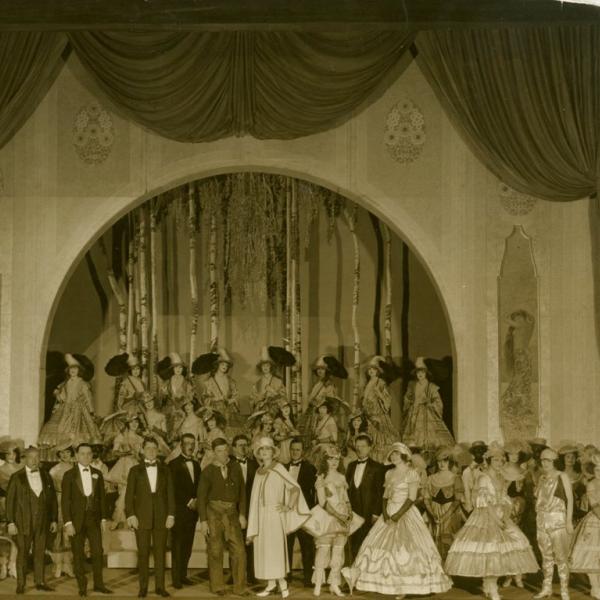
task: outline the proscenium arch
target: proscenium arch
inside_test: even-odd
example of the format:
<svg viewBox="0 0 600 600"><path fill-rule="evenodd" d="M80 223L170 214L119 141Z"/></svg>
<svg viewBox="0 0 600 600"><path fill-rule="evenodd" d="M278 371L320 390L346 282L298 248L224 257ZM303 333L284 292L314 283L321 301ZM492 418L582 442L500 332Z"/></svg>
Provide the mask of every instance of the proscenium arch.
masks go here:
<svg viewBox="0 0 600 600"><path fill-rule="evenodd" d="M89 215L84 224L69 241L55 259L55 268L42 296L45 301L43 313L45 325L38 349L38 405L37 430L41 426L40 417L43 411L45 366L48 343L54 317L65 287L76 267L96 241L115 223L123 216L157 195L190 182L225 174L240 172L259 172L286 176L310 182L335 192L355 202L375 215L406 243L424 267L433 285L443 310L449 330L453 358L454 412L454 431L459 434L458 421L461 407L457 404L460 372L458 362L459 350L455 333L456 314L457 307L451 307L446 300L448 291L441 271L433 267L438 260L439 251L432 242L431 238L400 205L399 199L381 195L375 187L360 193L347 187L346 183L314 170L298 169L267 161L263 163L236 161L207 166L200 168L193 162L175 175L172 167L154 181L152 187L146 186L146 192L117 195L103 200L98 209Z"/></svg>

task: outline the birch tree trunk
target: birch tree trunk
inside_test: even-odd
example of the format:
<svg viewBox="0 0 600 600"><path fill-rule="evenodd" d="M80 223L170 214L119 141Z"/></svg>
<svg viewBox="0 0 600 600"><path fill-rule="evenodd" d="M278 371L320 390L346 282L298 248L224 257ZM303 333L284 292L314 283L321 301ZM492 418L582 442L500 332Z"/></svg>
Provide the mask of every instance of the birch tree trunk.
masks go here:
<svg viewBox="0 0 600 600"><path fill-rule="evenodd" d="M127 353L131 355L133 350L133 339L135 315L135 301L134 278L134 243L133 236L131 236L128 246L127 282L128 301L127 324L127 340L126 349Z"/></svg>
<svg viewBox="0 0 600 600"><path fill-rule="evenodd" d="M387 225L382 222L382 230L384 241L384 260L385 282L385 288L386 292L384 310L384 355L388 360L392 360L392 278L391 255L391 237L389 229Z"/></svg>
<svg viewBox="0 0 600 600"><path fill-rule="evenodd" d="M213 197L210 209L209 246L209 283L210 339L211 351L217 350L218 345L219 309L219 298L216 272L217 248L217 207L218 199Z"/></svg>
<svg viewBox="0 0 600 600"><path fill-rule="evenodd" d="M292 216L291 201L289 187L286 181L285 191L286 213L286 290L285 313L285 335L284 339L286 351L293 351L292 340L292 297L293 293L292 280L293 276L292 269L292 229L291 224ZM293 402L293 387L294 383L292 369L286 367L286 373L288 400L295 409Z"/></svg>
<svg viewBox="0 0 600 600"><path fill-rule="evenodd" d="M140 346L141 330L140 326L141 318L141 278L140 271L139 248L140 244L139 225L139 211L137 214L138 223L134 220L134 277L135 301L134 303L135 309L134 332L133 337L133 350L135 354L139 356L140 352Z"/></svg>
<svg viewBox="0 0 600 600"><path fill-rule="evenodd" d="M150 274L151 296L151 359L149 362L149 382L152 393L156 391L155 366L158 361L158 310L157 287L156 252L156 245L157 225L156 212L158 208L156 204L159 200L155 199L150 210Z"/></svg>
<svg viewBox="0 0 600 600"><path fill-rule="evenodd" d="M300 231L297 188L297 180L291 179L291 189L293 237L293 252L292 256L293 280L294 286L293 290L294 340L294 354L296 359L296 363L293 370L294 374L295 410L298 415L302 409L302 349L301 296L300 267Z"/></svg>
<svg viewBox="0 0 600 600"><path fill-rule="evenodd" d="M345 214L352 237L354 250L353 286L352 301L352 324L354 339L354 380L352 404L353 411L357 409L360 401L360 340L357 317L358 319L360 274L360 251L358 237L356 233L357 205L353 202L350 208L346 205L344 209Z"/></svg>
<svg viewBox="0 0 600 600"><path fill-rule="evenodd" d="M148 377L147 368L149 360L148 329L148 306L147 283L147 246L146 241L147 231L146 206L141 206L139 213L139 238L138 249L140 304L140 318L141 358L142 374L144 379L148 382Z"/></svg>
<svg viewBox="0 0 600 600"><path fill-rule="evenodd" d="M192 317L190 337L190 365L196 355L196 340L199 316L198 311L199 302L198 299L198 285L196 269L197 268L196 259L196 207L194 193L195 189L193 183L190 183L188 190L188 224L189 246L189 271Z"/></svg>

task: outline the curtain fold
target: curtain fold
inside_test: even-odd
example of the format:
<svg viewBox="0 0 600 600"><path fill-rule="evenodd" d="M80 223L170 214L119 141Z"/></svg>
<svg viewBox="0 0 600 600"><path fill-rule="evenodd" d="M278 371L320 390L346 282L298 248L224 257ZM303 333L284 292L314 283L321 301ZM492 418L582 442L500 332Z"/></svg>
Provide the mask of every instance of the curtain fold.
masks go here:
<svg viewBox="0 0 600 600"><path fill-rule="evenodd" d="M52 32L1 32L0 37L0 149L4 146L22 126L33 113L53 83L63 65L67 50L67 39L64 34Z"/></svg>
<svg viewBox="0 0 600 600"><path fill-rule="evenodd" d="M182 142L203 142L229 136L251 135L260 139L288 139L312 134L331 128L350 118L355 110L372 98L401 66L400 59L413 40L413 33L385 32L237 32L72 32L69 38L80 59L108 97L134 120L165 137Z"/></svg>
<svg viewBox="0 0 600 600"><path fill-rule="evenodd" d="M447 113L476 155L503 181L519 191L551 200L575 200L595 193L598 185L600 124L600 27L579 25L422 32L416 37L417 61Z"/></svg>

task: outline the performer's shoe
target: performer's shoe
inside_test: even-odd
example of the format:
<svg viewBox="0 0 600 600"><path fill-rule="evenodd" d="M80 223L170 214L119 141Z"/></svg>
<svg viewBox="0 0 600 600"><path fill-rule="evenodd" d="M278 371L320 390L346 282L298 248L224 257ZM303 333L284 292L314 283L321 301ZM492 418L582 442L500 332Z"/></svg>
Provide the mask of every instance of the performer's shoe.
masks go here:
<svg viewBox="0 0 600 600"><path fill-rule="evenodd" d="M290 593L289 588L285 587L287 588L281 590L281 596L283 599L288 598Z"/></svg>
<svg viewBox="0 0 600 600"><path fill-rule="evenodd" d="M170 593L164 589L156 589L155 594L162 597L170 597Z"/></svg>
<svg viewBox="0 0 600 600"><path fill-rule="evenodd" d="M21 595L25 593L25 586L21 586L19 584L16 589L16 594Z"/></svg>
<svg viewBox="0 0 600 600"><path fill-rule="evenodd" d="M331 592L335 595L339 597L345 597L345 595L341 590L338 584L330 584L329 588Z"/></svg>
<svg viewBox="0 0 600 600"><path fill-rule="evenodd" d="M143 598L145 598L147 595L147 589L140 589L138 593L138 597Z"/></svg>
<svg viewBox="0 0 600 600"><path fill-rule="evenodd" d="M544 598L548 598L552 596L553 592L552 587L547 585L543 585L542 589L538 593L533 596L534 600L540 600Z"/></svg>
<svg viewBox="0 0 600 600"><path fill-rule="evenodd" d="M186 586L189 586L194 585L194 581L187 577L183 577L181 581L182 584Z"/></svg>
<svg viewBox="0 0 600 600"><path fill-rule="evenodd" d="M51 587L44 583L40 584L36 584L36 590L41 591L52 592L56 591Z"/></svg>
<svg viewBox="0 0 600 600"><path fill-rule="evenodd" d="M103 585L101 586L94 586L93 590L96 592L98 592L104 594L113 594L113 591L105 586Z"/></svg>
<svg viewBox="0 0 600 600"><path fill-rule="evenodd" d="M519 588L523 589L524 587L522 576L523 575L516 575L514 578L516 586Z"/></svg>
<svg viewBox="0 0 600 600"><path fill-rule="evenodd" d="M262 590L256 593L257 598L258 597L266 597L270 595L272 593L276 591L276 585L271 586L273 587L268 587L268 586Z"/></svg>

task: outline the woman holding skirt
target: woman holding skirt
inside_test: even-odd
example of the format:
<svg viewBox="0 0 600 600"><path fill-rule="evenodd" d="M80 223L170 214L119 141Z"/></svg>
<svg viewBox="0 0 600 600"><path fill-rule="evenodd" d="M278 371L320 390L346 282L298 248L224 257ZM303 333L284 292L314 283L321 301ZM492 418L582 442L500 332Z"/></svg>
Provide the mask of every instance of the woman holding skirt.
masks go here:
<svg viewBox="0 0 600 600"><path fill-rule="evenodd" d="M453 584L443 571L440 555L418 509L414 506L419 486L419 475L411 465L411 451L402 443L396 442L392 446L387 458L395 467L386 472L383 508L382 514L373 526L361 546L352 567L341 569L351 588L393 595L402 599L406 593L424 595L446 592Z"/></svg>
<svg viewBox="0 0 600 600"><path fill-rule="evenodd" d="M473 511L464 526L457 534L448 554L445 565L446 571L449 575L468 577L483 577L483 590L485 595L493 600L499 600L497 581L499 577L537 572L539 568L528 540L518 527L510 519L512 504L506 492L507 483L502 474L502 469L505 463L505 453L503 448L492 444L484 456L489 469L479 475L473 491Z"/></svg>

